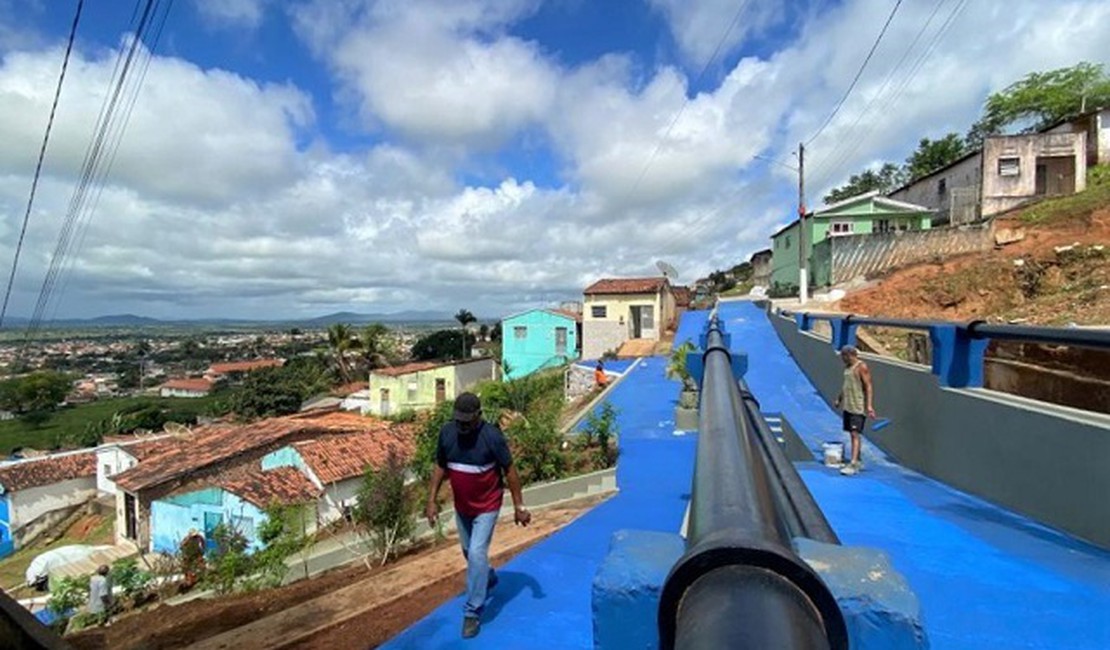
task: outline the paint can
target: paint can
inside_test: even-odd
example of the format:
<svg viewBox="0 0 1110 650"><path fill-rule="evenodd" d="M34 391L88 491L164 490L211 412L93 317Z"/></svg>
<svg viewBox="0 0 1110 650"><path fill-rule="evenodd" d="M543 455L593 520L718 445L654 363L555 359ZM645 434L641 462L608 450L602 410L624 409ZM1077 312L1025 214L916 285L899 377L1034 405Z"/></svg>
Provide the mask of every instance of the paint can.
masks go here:
<svg viewBox="0 0 1110 650"><path fill-rule="evenodd" d="M822 445L824 456L824 462L827 467L838 467L843 465L844 444L840 442L827 442Z"/></svg>

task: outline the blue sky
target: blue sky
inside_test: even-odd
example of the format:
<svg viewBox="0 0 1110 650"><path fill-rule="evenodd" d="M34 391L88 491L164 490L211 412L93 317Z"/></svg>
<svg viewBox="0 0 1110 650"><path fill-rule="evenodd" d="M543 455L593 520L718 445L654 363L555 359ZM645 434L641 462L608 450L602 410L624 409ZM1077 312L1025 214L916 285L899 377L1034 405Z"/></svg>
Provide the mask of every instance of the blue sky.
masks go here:
<svg viewBox="0 0 1110 650"><path fill-rule="evenodd" d="M768 245L768 236L795 213L796 176L764 158L791 162L796 143L812 135L847 87L892 7L894 0L604 0L176 0L95 208L86 213L49 313L62 317L131 312L158 317L300 317L335 311L456 310L463 306L489 317L574 296L596 277L653 274L655 260L667 259L687 282L718 267L731 266ZM1090 0L987 2L980 0L904 1L882 44L840 113L810 148L808 185L813 198L867 165L904 158L918 139L967 129L987 94L1033 71L1110 58L1110 44L1097 27L1110 17L1110 3ZM10 314L27 315L36 301L135 4L87 1L23 253ZM8 268L75 2L0 0L0 190L0 263ZM915 75L898 60L915 61L935 36L938 46ZM939 16L914 49L907 50L933 10Z"/></svg>

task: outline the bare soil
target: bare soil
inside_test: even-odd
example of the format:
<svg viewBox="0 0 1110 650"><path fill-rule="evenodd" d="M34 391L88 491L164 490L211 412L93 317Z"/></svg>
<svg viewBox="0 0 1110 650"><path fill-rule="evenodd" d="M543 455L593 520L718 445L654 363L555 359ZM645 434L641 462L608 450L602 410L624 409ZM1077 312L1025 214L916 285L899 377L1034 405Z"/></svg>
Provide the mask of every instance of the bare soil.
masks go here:
<svg viewBox="0 0 1110 650"><path fill-rule="evenodd" d="M398 633L462 590L464 565L454 537L414 549L394 564L368 569L363 565L353 565L280 588L214 599L198 600L174 606L163 605L121 617L105 628L85 630L66 638L76 649L157 650L183 647L210 648L281 647L318 648L375 647ZM561 507L534 513L533 525L525 529L513 526L511 521L501 521L494 539L493 561L496 566L550 535L597 503L598 498L589 498ZM297 638L304 630L308 620L314 628L307 639Z"/></svg>

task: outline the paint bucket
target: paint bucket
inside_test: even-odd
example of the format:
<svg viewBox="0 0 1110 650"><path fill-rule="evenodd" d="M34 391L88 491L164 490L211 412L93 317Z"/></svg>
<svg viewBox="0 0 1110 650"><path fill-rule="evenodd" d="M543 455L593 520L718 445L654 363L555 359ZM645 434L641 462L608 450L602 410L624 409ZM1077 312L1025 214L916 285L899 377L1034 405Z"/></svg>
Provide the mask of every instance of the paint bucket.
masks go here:
<svg viewBox="0 0 1110 650"><path fill-rule="evenodd" d="M824 456L824 462L826 466L833 467L837 467L843 464L844 445L840 442L827 442L822 445Z"/></svg>

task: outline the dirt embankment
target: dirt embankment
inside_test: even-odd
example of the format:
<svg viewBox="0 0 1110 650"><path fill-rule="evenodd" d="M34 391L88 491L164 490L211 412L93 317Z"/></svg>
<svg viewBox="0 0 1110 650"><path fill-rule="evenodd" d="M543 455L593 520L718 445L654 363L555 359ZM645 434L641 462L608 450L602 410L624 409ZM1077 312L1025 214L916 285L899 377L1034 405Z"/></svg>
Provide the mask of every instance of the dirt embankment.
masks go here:
<svg viewBox="0 0 1110 650"><path fill-rule="evenodd" d="M987 253L959 256L937 263L926 263L893 271L873 286L845 297L839 308L855 313L905 318L960 320L982 319L998 322L1013 322L1059 325L1069 324L1098 325L1110 323L1110 208L1103 208L1093 213L1065 220L1026 224L1019 215L998 222L997 226L1024 230L1025 239Z"/></svg>

